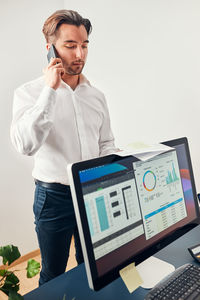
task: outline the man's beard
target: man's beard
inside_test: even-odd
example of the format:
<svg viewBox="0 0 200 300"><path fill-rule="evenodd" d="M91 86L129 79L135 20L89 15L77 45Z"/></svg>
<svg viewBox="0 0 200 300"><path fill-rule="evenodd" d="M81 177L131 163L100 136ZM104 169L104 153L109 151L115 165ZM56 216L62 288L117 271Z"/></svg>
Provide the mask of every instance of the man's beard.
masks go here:
<svg viewBox="0 0 200 300"><path fill-rule="evenodd" d="M67 67L64 66L65 69L65 73L69 75L77 75L81 74L84 67L84 63L79 64L81 65L73 65L73 64L69 66L65 66Z"/></svg>

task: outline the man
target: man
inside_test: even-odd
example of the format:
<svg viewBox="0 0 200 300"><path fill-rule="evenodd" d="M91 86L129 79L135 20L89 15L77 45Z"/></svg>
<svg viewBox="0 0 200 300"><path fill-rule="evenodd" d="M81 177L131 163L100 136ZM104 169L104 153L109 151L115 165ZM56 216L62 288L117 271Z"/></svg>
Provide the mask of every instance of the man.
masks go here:
<svg viewBox="0 0 200 300"><path fill-rule="evenodd" d="M70 243L73 234L75 240L76 258L78 264L83 263L83 258L77 229L67 173L67 164L112 153L116 151L114 140L110 126L110 122L108 110L104 96L100 91L93 87L90 83L82 74L82 70L86 61L88 51L89 35L91 31L91 24L89 20L81 17L77 12L68 10L59 10L49 17L44 24L43 31L46 41L47 51L54 44L58 58L52 58L44 72L44 76L25 84L17 89L14 96L13 117L11 132L12 143L19 152L26 155L34 155L34 168L32 173L36 184L34 204L34 209L36 229L42 260L42 268L39 283L41 285L65 271L69 254Z"/></svg>

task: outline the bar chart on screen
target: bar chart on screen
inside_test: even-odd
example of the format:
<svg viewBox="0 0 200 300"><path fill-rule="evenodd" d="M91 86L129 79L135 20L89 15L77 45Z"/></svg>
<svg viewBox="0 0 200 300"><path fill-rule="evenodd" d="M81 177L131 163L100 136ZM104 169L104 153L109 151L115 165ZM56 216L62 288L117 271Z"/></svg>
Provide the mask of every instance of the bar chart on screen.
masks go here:
<svg viewBox="0 0 200 300"><path fill-rule="evenodd" d="M97 189L91 193L84 195L84 199L89 227L96 259L112 251L121 245L127 243L132 239L144 233L144 230L142 224L142 218L138 198L134 177L132 173L132 178L128 178L121 176L117 183L114 186L112 180L109 185L102 189Z"/></svg>

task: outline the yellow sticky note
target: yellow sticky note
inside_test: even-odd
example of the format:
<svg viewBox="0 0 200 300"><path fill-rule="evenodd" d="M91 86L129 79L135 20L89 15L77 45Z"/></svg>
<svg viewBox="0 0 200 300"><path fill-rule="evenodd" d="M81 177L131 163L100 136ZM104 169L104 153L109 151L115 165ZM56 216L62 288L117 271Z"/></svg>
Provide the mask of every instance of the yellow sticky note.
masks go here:
<svg viewBox="0 0 200 300"><path fill-rule="evenodd" d="M143 282L135 266L135 263L131 263L131 264L119 271L120 275L128 289L130 293L131 293L139 287Z"/></svg>

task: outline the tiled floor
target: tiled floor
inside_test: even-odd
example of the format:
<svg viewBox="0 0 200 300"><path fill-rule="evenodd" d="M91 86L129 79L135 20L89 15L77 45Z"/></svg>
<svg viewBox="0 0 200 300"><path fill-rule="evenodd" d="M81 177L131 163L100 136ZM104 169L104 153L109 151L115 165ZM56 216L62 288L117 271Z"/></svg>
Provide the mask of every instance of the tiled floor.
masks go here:
<svg viewBox="0 0 200 300"><path fill-rule="evenodd" d="M11 268L10 270L20 270L15 272L16 276L20 279L20 294L23 295L34 289L38 287L39 274L36 276L30 279L26 277L26 272L27 262L23 262L23 263L17 265ZM71 246L70 251L70 255L67 268L66 271L67 271L73 268L77 265L75 258L75 252L73 240ZM41 258L39 254L38 256L32 258L39 262L41 262Z"/></svg>

